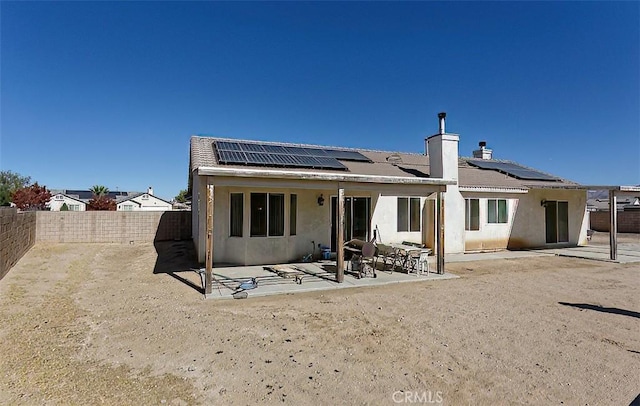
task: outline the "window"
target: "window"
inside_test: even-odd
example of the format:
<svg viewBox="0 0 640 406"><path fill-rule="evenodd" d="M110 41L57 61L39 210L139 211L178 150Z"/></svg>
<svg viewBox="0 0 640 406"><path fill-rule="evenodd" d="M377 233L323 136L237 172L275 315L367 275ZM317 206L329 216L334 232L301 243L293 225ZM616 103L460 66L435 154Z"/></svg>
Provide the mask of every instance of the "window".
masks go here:
<svg viewBox="0 0 640 406"><path fill-rule="evenodd" d="M62 201L64 200L64 196L62 195L56 195L55 198L56 201Z"/></svg>
<svg viewBox="0 0 640 406"><path fill-rule="evenodd" d="M397 201L398 205L397 214L397 231L401 232L412 231L410 232L420 231L421 227L421 215L420 198L414 198L398 197Z"/></svg>
<svg viewBox="0 0 640 406"><path fill-rule="evenodd" d="M262 193L251 193L251 226L250 228L252 237L267 236L284 236L284 194Z"/></svg>
<svg viewBox="0 0 640 406"><path fill-rule="evenodd" d="M480 221L479 208L479 199L465 199L465 230L470 231L475 231L479 230Z"/></svg>
<svg viewBox="0 0 640 406"><path fill-rule="evenodd" d="M269 194L268 205L269 216L268 217L268 224L269 236L284 236L284 194Z"/></svg>
<svg viewBox="0 0 640 406"><path fill-rule="evenodd" d="M297 195L295 194L291 194L290 197L290 216L289 223L290 235L296 235L297 231Z"/></svg>
<svg viewBox="0 0 640 406"><path fill-rule="evenodd" d="M243 237L243 193L230 193L230 237Z"/></svg>
<svg viewBox="0 0 640 406"><path fill-rule="evenodd" d="M504 199L488 199L488 223L508 223L508 218L507 201Z"/></svg>
<svg viewBox="0 0 640 406"><path fill-rule="evenodd" d="M68 205L69 211L80 211L80 205L78 204L70 204Z"/></svg>
<svg viewBox="0 0 640 406"><path fill-rule="evenodd" d="M149 195L147 194L143 194L142 196L142 200L147 200L149 199Z"/></svg>
<svg viewBox="0 0 640 406"><path fill-rule="evenodd" d="M122 204L122 210L125 211L132 211L133 209L133 205L128 204L124 204L123 206Z"/></svg>

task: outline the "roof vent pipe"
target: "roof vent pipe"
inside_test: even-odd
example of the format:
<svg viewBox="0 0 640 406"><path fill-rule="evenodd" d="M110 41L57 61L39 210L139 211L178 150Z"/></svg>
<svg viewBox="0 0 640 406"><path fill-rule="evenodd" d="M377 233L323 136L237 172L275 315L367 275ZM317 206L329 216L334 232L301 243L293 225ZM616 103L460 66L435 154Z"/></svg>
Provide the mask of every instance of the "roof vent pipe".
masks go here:
<svg viewBox="0 0 640 406"><path fill-rule="evenodd" d="M445 134L445 122L446 114L445 112L441 112L438 114L439 122L439 134Z"/></svg>

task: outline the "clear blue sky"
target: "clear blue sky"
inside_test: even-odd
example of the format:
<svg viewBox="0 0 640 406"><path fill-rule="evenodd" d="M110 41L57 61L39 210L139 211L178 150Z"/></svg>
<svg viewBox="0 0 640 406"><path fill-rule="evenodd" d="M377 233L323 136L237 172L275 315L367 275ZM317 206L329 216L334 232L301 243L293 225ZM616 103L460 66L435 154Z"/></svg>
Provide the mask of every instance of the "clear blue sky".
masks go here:
<svg viewBox="0 0 640 406"><path fill-rule="evenodd" d="M51 188L85 189L100 183L112 189L142 191L152 184L158 196L169 199L187 187L189 136L196 134L401 151L423 151L423 138L437 131L437 112L448 112L447 131L460 133L460 154L468 157L481 139L487 141L496 158L513 160L585 184L640 184L640 2L492 2L332 3L100 2L2 2L1 7L1 109L0 168L27 175Z"/></svg>

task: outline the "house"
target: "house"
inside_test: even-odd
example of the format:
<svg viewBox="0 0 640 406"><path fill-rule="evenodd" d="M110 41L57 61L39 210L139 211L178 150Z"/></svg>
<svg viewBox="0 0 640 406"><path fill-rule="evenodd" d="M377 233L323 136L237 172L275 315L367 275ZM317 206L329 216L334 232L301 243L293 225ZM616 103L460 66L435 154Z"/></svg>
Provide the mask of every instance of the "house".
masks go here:
<svg viewBox="0 0 640 406"><path fill-rule="evenodd" d="M60 211L62 208L65 202L69 211L86 211L90 200L94 198L93 192L89 190L72 190L63 189L59 190L52 190L51 192L52 196L46 206L52 211ZM140 192L110 191L105 196L118 202L129 197L141 194Z"/></svg>
<svg viewBox="0 0 640 406"><path fill-rule="evenodd" d="M192 198L193 237L199 260L205 262L207 252L212 252L211 262L244 265L281 263L300 260L307 254L318 251L318 245L329 246L338 256L338 276L343 266L341 262L343 242L353 238L386 242L418 241L435 250L439 267L446 253L541 247L573 246L586 243L586 187L512 162L493 159L491 150L482 142L471 158L460 157L458 149L459 135L445 132L445 113L439 113L439 132L425 139L425 154L253 141L195 136L191 137L189 191Z"/></svg>
<svg viewBox="0 0 640 406"><path fill-rule="evenodd" d="M53 194L48 203L47 202L47 207L52 211L60 211L66 203L67 211L86 211L87 207L87 202L60 192L57 193Z"/></svg>
<svg viewBox="0 0 640 406"><path fill-rule="evenodd" d="M134 194L117 201L117 211L163 211L172 210L172 203L166 201L153 195L153 188L149 186L147 192Z"/></svg>

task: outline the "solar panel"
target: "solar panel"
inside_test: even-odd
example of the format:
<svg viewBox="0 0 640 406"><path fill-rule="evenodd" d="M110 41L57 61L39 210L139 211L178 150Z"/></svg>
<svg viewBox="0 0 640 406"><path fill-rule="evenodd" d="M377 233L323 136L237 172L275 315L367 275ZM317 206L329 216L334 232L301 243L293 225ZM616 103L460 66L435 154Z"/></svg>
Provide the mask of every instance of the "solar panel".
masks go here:
<svg viewBox="0 0 640 406"><path fill-rule="evenodd" d="M242 143L243 144L239 144L240 148L244 151L251 152L258 152L262 153L266 152L262 145L258 144Z"/></svg>
<svg viewBox="0 0 640 406"><path fill-rule="evenodd" d="M286 153L285 149L281 146L273 145L263 145L263 147L267 153L283 154L287 154Z"/></svg>
<svg viewBox="0 0 640 406"><path fill-rule="evenodd" d="M267 166L302 167L324 169L337 169L344 170L348 168L338 160L346 160L364 162L371 162L371 160L358 152L352 151L292 146L285 146L245 142L225 141L214 141L219 164L234 164Z"/></svg>
<svg viewBox="0 0 640 406"><path fill-rule="evenodd" d="M340 162L337 159L329 157L315 157L321 167L336 169L346 169L346 167Z"/></svg>
<svg viewBox="0 0 640 406"><path fill-rule="evenodd" d="M325 150L328 156L332 157L336 159L356 161L363 162L371 162L369 159L360 153L355 151L335 150Z"/></svg>
<svg viewBox="0 0 640 406"><path fill-rule="evenodd" d="M233 151L224 151L218 150L218 161L226 163L244 163L248 160L243 152Z"/></svg>
<svg viewBox="0 0 640 406"><path fill-rule="evenodd" d="M221 141L216 141L215 143L216 147L218 150L239 151L240 147L239 143L235 142Z"/></svg>
<svg viewBox="0 0 640 406"><path fill-rule="evenodd" d="M467 160L468 163L479 168L494 170L514 177L519 179L528 180L560 181L560 179L544 173L524 167L514 163L483 160Z"/></svg>

